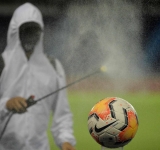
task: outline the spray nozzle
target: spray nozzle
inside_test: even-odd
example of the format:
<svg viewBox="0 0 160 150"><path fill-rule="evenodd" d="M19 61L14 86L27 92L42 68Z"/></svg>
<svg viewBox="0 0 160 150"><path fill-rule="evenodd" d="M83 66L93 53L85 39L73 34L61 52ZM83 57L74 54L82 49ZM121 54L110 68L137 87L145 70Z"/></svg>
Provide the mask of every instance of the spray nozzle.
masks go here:
<svg viewBox="0 0 160 150"><path fill-rule="evenodd" d="M27 108L37 103L38 102L34 100L34 97L36 96L32 95L26 100L27 106Z"/></svg>

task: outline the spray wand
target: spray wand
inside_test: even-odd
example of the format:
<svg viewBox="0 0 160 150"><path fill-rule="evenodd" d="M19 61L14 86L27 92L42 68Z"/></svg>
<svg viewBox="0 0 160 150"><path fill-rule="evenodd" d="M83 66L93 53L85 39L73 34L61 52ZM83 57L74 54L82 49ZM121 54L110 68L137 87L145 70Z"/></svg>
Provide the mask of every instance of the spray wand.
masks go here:
<svg viewBox="0 0 160 150"><path fill-rule="evenodd" d="M36 100L34 100L34 96L31 96L26 100L27 104L27 108L31 106L44 99L58 92L71 86L85 79L98 73L105 72L107 71L105 70L107 70L105 66L101 66L103 67L99 67L101 68L92 73L77 80L67 85L52 92Z"/></svg>

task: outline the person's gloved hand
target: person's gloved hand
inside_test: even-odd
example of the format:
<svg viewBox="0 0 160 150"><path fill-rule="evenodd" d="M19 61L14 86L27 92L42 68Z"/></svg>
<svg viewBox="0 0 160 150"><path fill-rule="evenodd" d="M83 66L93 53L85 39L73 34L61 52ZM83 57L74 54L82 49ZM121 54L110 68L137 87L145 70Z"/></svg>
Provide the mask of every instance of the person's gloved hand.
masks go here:
<svg viewBox="0 0 160 150"><path fill-rule="evenodd" d="M75 150L75 149L70 143L66 142L62 144L62 150Z"/></svg>
<svg viewBox="0 0 160 150"><path fill-rule="evenodd" d="M6 108L10 111L15 111L19 113L22 113L26 111L27 106L26 99L25 99L21 97L13 97L15 98L11 98L11 99L7 101L6 106Z"/></svg>

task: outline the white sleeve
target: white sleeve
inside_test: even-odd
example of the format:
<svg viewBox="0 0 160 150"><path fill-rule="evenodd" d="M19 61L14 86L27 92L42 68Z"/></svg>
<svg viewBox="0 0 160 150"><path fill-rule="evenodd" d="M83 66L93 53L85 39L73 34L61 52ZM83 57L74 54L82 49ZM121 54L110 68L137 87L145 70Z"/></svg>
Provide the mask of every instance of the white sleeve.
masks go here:
<svg viewBox="0 0 160 150"><path fill-rule="evenodd" d="M67 97L66 89L59 91L59 93L57 95L56 105L54 107L53 121L51 129L51 131L53 135L55 142L57 146L61 147L62 143L67 142L68 142L73 145L77 144L76 143L75 138L73 134L73 122L72 118L73 116L70 110L70 108ZM66 85L65 74L62 66L58 60L56 60L56 69L58 76L58 84L59 84L58 88L64 87Z"/></svg>
<svg viewBox="0 0 160 150"><path fill-rule="evenodd" d="M2 84L2 78L3 80L2 75L2 71L4 68L4 64L3 59L1 54L0 57L0 76L1 74L0 81L0 135L1 133L1 132L4 128L4 126L6 122L7 118L8 119L10 112L6 107L6 105L7 101L11 98L8 97L4 97L3 94L2 90L3 92L1 85L2 87L1 82Z"/></svg>
<svg viewBox="0 0 160 150"><path fill-rule="evenodd" d="M1 98L0 101L0 122L4 122L3 121L7 115L8 115L10 111L8 111L8 109L6 107L6 102L10 99L8 98Z"/></svg>
<svg viewBox="0 0 160 150"><path fill-rule="evenodd" d="M8 98L1 98L0 101L0 138L2 135L2 133L5 127L7 121L10 116L9 114L12 112L8 111L8 109L6 107L6 100L7 102Z"/></svg>

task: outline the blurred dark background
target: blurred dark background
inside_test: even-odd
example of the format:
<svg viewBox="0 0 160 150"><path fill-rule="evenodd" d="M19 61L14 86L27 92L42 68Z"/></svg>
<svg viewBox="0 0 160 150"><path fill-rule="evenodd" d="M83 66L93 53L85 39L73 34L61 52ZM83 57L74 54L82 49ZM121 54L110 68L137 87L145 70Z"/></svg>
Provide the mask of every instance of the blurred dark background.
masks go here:
<svg viewBox="0 0 160 150"><path fill-rule="evenodd" d="M15 9L20 5L26 2L30 2L37 6L41 11L43 15L44 19L44 24L50 26L51 24L53 28L55 26L59 19L60 20L65 17L65 13L69 5L74 3L79 4L84 4L97 3L101 1L99 0L27 0L29 1L23 0L1 0L0 3L0 50L2 53L6 45L6 40L8 25L12 15ZM153 72L160 72L160 19L160 1L158 0L127 0L134 3L137 3L137 5L141 5L142 19L141 17L142 23L142 51L146 53L146 60L151 66Z"/></svg>

